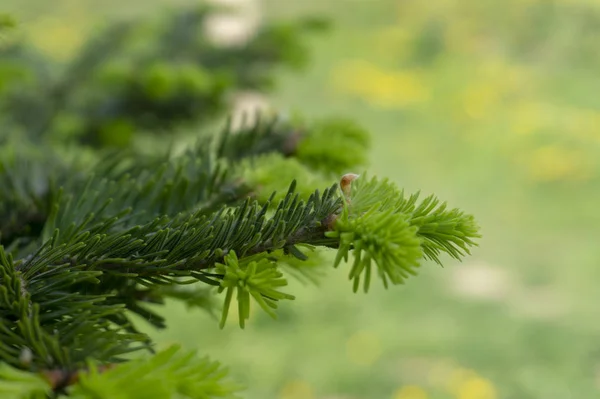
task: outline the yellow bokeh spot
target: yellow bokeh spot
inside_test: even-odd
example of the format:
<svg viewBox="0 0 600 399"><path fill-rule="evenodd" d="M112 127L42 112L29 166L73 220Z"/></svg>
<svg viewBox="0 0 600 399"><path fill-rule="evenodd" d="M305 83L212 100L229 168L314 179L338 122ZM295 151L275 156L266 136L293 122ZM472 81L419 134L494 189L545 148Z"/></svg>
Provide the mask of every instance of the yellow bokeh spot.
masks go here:
<svg viewBox="0 0 600 399"><path fill-rule="evenodd" d="M534 80L527 69L518 65L511 65L503 58L492 57L489 59L482 61L480 65L472 71L471 81L460 95L459 102L465 114L473 119L484 119L494 114L505 105L506 98L519 98L527 93L529 86L534 85ZM525 124L524 119L528 122L538 115L537 104L524 104L518 115L518 123Z"/></svg>
<svg viewBox="0 0 600 399"><path fill-rule="evenodd" d="M500 100L501 94L496 86L492 84L478 84L470 87L465 91L463 99L463 107L468 116L474 119L481 119L488 115Z"/></svg>
<svg viewBox="0 0 600 399"><path fill-rule="evenodd" d="M313 391L310 385L303 381L290 381L283 387L278 398L283 399L313 399L314 397Z"/></svg>
<svg viewBox="0 0 600 399"><path fill-rule="evenodd" d="M515 109L512 116L512 131L520 135L530 134L548 125L549 119L549 114L546 109L542 105L535 103L524 103L518 105Z"/></svg>
<svg viewBox="0 0 600 399"><path fill-rule="evenodd" d="M394 393L393 399L427 399L428 397L427 392L420 387L411 385L407 386L401 388Z"/></svg>
<svg viewBox="0 0 600 399"><path fill-rule="evenodd" d="M458 399L496 399L497 397L496 389L490 381L478 375L475 371L461 368L458 368L453 371L447 382L447 390L451 393Z"/></svg>
<svg viewBox="0 0 600 399"><path fill-rule="evenodd" d="M532 179L539 181L578 180L587 180L590 176L591 172L586 164L584 155L578 151L565 149L557 145L549 145L536 149L532 153L528 160L529 174Z"/></svg>
<svg viewBox="0 0 600 399"><path fill-rule="evenodd" d="M496 399L497 397L496 390L492 383L488 380L480 377L472 377L464 381L460 386L457 393L457 399Z"/></svg>
<svg viewBox="0 0 600 399"><path fill-rule="evenodd" d="M563 123L565 132L570 137L574 136L583 141L591 141L595 143L600 143L600 112L595 110L583 109L572 109L570 110L561 110L562 112L557 111L556 115L564 115L565 119Z"/></svg>
<svg viewBox="0 0 600 399"><path fill-rule="evenodd" d="M477 373L471 370L462 368L456 368L450 372L446 379L445 384L448 391L457 395L465 381L477 377Z"/></svg>
<svg viewBox="0 0 600 399"><path fill-rule="evenodd" d="M333 71L333 84L337 91L354 95L365 100L374 106L384 108L403 108L414 104L421 103L429 99L429 90L425 85L423 76L419 71L409 70L387 70L364 61L355 61L343 64Z"/></svg>
<svg viewBox="0 0 600 399"><path fill-rule="evenodd" d="M373 333L365 331L359 331L348 339L346 346L348 359L355 364L363 366L368 366L373 364L380 357L382 352L379 338Z"/></svg>
<svg viewBox="0 0 600 399"><path fill-rule="evenodd" d="M34 46L56 59L62 60L70 58L78 51L88 38L89 34L97 27L97 19L98 15L90 10L90 7L80 0L56 0L52 3L55 7L52 12L35 19L35 21L25 21L20 28L28 35Z"/></svg>
<svg viewBox="0 0 600 399"><path fill-rule="evenodd" d="M65 17L58 17L50 16L42 18L34 24L27 25L26 27L32 41L36 47L45 52L58 59L66 59L73 55L81 46L86 39L86 34L88 30L89 20L85 14L74 12L73 15L69 15Z"/></svg>

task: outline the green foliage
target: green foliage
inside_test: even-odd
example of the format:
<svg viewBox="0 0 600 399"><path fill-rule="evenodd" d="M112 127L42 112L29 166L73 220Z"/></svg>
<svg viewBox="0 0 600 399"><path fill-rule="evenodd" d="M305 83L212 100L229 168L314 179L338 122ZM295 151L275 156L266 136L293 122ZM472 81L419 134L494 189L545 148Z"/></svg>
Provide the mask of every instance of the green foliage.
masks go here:
<svg viewBox="0 0 600 399"><path fill-rule="evenodd" d="M51 391L51 385L41 376L14 368L5 363L0 363L0 397L7 399L43 399L47 398Z"/></svg>
<svg viewBox="0 0 600 399"><path fill-rule="evenodd" d="M350 172L355 166L362 166L367 164L367 151L371 145L368 133L354 122L347 119L325 119L311 124L307 136L298 146L297 155L300 161L307 164L320 171L333 172L339 175Z"/></svg>
<svg viewBox="0 0 600 399"><path fill-rule="evenodd" d="M127 155L121 156L117 165L102 160L94 172L104 171L104 178L72 179L65 189L70 194L60 194L60 190L49 190L49 200L53 202L44 227L36 244L14 249L13 253L21 258L16 263L3 251L2 265L6 282L12 281L12 291L6 293L6 298L18 298L17 302L7 299L6 316L10 319L28 316L21 328L26 337L37 336L44 337L48 344L33 349L34 361L46 366L78 364L87 356L108 361L118 361L117 354L129 352L123 348L137 342L130 350L140 349L146 345L147 337L136 332L123 310L127 309L145 318L158 327L163 327L162 319L143 305L149 298L136 287L158 288L166 284L191 283L181 277L215 284L208 270L231 250L243 256L285 249L296 254L295 245L300 243L317 244L323 242L321 221L341 205L333 189L327 189L322 195L316 192L304 202L295 193L294 184L268 217L270 202L263 204L248 199L239 206L211 212L207 200L226 186L225 180L215 178L221 172L207 173L211 168L192 150L165 166L163 156L145 160L124 171L119 165L128 165ZM96 338L94 342L74 342L66 347L49 332L66 323L78 334ZM2 342L30 346L34 343L7 332ZM68 305L56 299L72 289ZM21 293L21 274L28 285L26 291ZM55 285L45 284L46 279L56 279ZM7 353L13 364L17 360L14 354ZM207 150L216 146L205 145L197 148ZM37 304L24 313L32 301ZM195 181L186 180L195 172ZM189 156L198 162L188 164ZM187 176L181 165L189 167ZM93 309L100 311L91 315Z"/></svg>
<svg viewBox="0 0 600 399"><path fill-rule="evenodd" d="M137 293L149 303L164 305L166 299L171 299L180 301L186 305L187 309L202 309L215 318L216 299L213 294L211 287L209 286L202 288L186 285L166 285L151 289L143 290Z"/></svg>
<svg viewBox="0 0 600 399"><path fill-rule="evenodd" d="M440 264L439 253L444 252L457 259L469 254L469 247L475 245L474 239L479 237L478 228L472 215L468 215L456 208L447 211L447 203L441 203L432 195L418 203L419 193L415 193L407 198L403 191L399 190L395 184L386 179L381 179L363 177L354 181L352 185L348 203L350 217L362 217L370 211L385 212L390 211L394 214L402 214L407 215L410 226L416 228L415 233L420 239L424 254L428 258Z"/></svg>
<svg viewBox="0 0 600 399"><path fill-rule="evenodd" d="M298 183L298 190L305 199L313 192L312 188L326 185L332 179L353 168L366 165L368 152L370 144L368 134L364 129L348 119L336 118L328 118L312 122L307 122L301 119L293 119L293 122L273 120L277 125L270 128L267 124L263 132L241 132L255 137L257 151L253 154L261 156L249 157L240 164L235 173L255 189L254 194L260 201L266 201L273 191L281 192L285 183L295 179ZM260 137L268 138L265 132L283 130L288 130L288 134L280 136L282 141L278 145L283 150L279 153L264 153L259 142ZM275 199L280 199L282 195L277 195Z"/></svg>
<svg viewBox="0 0 600 399"><path fill-rule="evenodd" d="M65 66L55 65L42 55L34 52L21 42L0 51L0 88L7 86L0 94L0 107L5 108L6 124L31 135L51 134L61 137L74 137L87 144L117 147L125 147L132 144L133 132L141 130L157 133L173 133L173 129L211 122L228 111L227 97L240 90L270 90L274 85L272 74L276 66L286 65L297 70L306 64L307 50L301 39L303 33L321 28L312 20L262 26L248 42L226 47L214 43L203 34L208 19L215 10L207 6L199 6L152 21L127 20L114 22L86 43L78 55ZM33 109L37 118L29 118ZM24 77L15 80L15 73Z"/></svg>
<svg viewBox="0 0 600 399"><path fill-rule="evenodd" d="M245 46L219 47L199 34L211 9L203 8L171 16L161 23L116 22L87 44L66 67L42 67L47 61L20 44L6 51L8 61L22 66L31 79L3 90L0 99L6 130L0 163L0 363L6 376L0 375L0 388L30 398L48 387L34 384L27 391L13 367L46 377L54 394L82 398L187 397L192 398L228 398L239 389L223 380L226 372L216 363L171 349L144 360L130 360L132 351L155 351L148 335L139 331L131 317L136 315L158 329L169 322L156 309L169 298L216 314L215 293L222 293L221 328L235 296L240 326L244 329L252 301L274 318L279 301L295 297L280 290L287 285L287 275L316 283L320 272L319 250L337 249L336 266L352 252L355 260L350 272L356 291L362 278L368 290L373 263L385 285L402 283L424 257L440 262L441 252L459 258L467 254L478 231L472 218L429 197L417 205L417 194L407 198L389 181L359 178L342 191L336 182L340 174L365 165L369 141L367 133L353 122L337 118L311 122L264 117L234 127L230 121L216 135L200 134L197 143L180 152L169 148L138 148L130 144L157 134L171 134L173 139L187 129L223 115L227 96L238 89L269 89L273 67L282 63L297 67L306 64L304 47L296 36L304 27L318 27L318 23L263 26Z"/></svg>
<svg viewBox="0 0 600 399"><path fill-rule="evenodd" d="M123 399L140 398L157 399L183 397L193 399L234 398L241 387L226 380L227 370L221 367L218 362L211 361L207 358L199 358L192 352L182 352L178 346L173 346L146 359L137 359L117 366L110 370L101 373L96 365L90 364L89 371L80 374L78 384L68 391L68 396L72 398L85 399L106 398Z"/></svg>
<svg viewBox="0 0 600 399"><path fill-rule="evenodd" d="M283 182L287 182L296 179L300 182L298 190L303 198L307 198L313 192L312 188L316 186L323 186L331 182L323 176L313 172L296 158L287 158L280 154L272 153L249 159L240 163L239 167L235 173L242 179L247 182L250 186L255 187L254 196L260 201L264 201L268 200L273 192L280 192L273 198L278 201L286 195L281 192Z"/></svg>
<svg viewBox="0 0 600 399"><path fill-rule="evenodd" d="M278 258L280 268L284 273L294 278L304 284L311 284L318 285L320 278L324 276L324 271L322 266L327 262L322 255L326 251L317 251L317 247L310 245L295 246L295 251L293 256L279 256L275 253Z"/></svg>
<svg viewBox="0 0 600 399"><path fill-rule="evenodd" d="M369 289L373 261L386 289L389 281L393 284L402 284L408 276L416 274L414 269L419 266L419 260L424 256L440 264L439 255L444 252L457 259L469 254L469 246L475 245L474 239L478 237L478 228L472 216L466 215L458 209L446 210L446 203L442 204L432 195L417 205L418 193L412 195L408 198L391 182L363 176L353 181L349 195L347 195L342 213L334 220L333 231L324 234L328 237L340 239L340 245L335 262L336 267L343 260L348 261L348 254L352 250L354 260L349 276L354 282L354 291L358 290L362 276L365 293Z"/></svg>
<svg viewBox="0 0 600 399"><path fill-rule="evenodd" d="M280 292L276 288L287 285L287 281L283 278L283 274L277 269L277 264L273 260L266 258L264 254L259 254L246 258L241 263L232 250L224 259L224 264L217 263L215 272L223 276L219 288L219 292L225 291L226 295L220 325L222 329L227 319L229 309L234 293L237 292L239 323L241 328L245 328L245 321L250 317L250 295L256 301L261 308L271 316L277 317L273 310L277 308L277 301L284 299L294 299L294 296Z"/></svg>
<svg viewBox="0 0 600 399"><path fill-rule="evenodd" d="M357 291L360 283L360 276L364 271L364 289L367 293L370 284L372 260L377 265L379 274L386 288L388 278L394 284L402 283L409 273L414 274L413 268L417 266L422 253L416 233L416 229L411 227L405 214L396 214L391 210L381 212L373 207L369 212L351 219L345 211L335 223L335 232L326 233L328 237L340 238L340 246L335 263L336 267L343 259L347 261L349 251L353 249L354 261L349 277L354 280L354 291Z"/></svg>

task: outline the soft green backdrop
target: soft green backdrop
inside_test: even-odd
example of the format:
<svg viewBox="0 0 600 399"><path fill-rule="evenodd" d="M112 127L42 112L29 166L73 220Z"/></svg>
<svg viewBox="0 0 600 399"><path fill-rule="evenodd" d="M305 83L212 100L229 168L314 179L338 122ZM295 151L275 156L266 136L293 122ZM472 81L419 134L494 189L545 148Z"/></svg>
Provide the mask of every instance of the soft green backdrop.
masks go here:
<svg viewBox="0 0 600 399"><path fill-rule="evenodd" d="M600 0L431 0L270 0L261 2L261 11L269 17L291 17L316 11L332 17L337 27L331 34L314 40L314 64L303 76L281 73L280 88L271 101L276 107L316 116L335 114L354 117L372 131L374 140L370 171L390 177L409 190L433 192L477 216L484 235L480 248L463 264L448 260L444 269L427 263L420 276L388 292L378 287L368 295L352 294L344 269L330 271L319 289L291 283L296 302L282 305L279 322L258 313L244 332L231 323L223 332L206 315L170 305L171 329L155 334L161 343L182 342L230 365L233 376L249 385L247 399L404 399L587 398L600 397L600 289L599 203L600 185L600 53L596 50L600 37ZM193 1L137 0L128 2L111 0L3 0L1 6L18 17L22 31L58 58L68 56L97 23L113 15L147 13Z"/></svg>

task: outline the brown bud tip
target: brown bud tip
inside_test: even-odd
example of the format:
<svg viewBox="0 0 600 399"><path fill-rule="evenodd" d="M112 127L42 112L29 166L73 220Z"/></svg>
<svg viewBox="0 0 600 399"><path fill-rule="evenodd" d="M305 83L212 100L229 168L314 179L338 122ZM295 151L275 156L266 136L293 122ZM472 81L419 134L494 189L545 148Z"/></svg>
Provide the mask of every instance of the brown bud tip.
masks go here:
<svg viewBox="0 0 600 399"><path fill-rule="evenodd" d="M334 214L329 214L322 222L322 223L326 231L333 231L334 229L336 220L338 219L338 215Z"/></svg>
<svg viewBox="0 0 600 399"><path fill-rule="evenodd" d="M347 196L350 194L351 190L351 182L359 177L359 175L351 173L350 173L343 175L340 182L340 186L344 194Z"/></svg>

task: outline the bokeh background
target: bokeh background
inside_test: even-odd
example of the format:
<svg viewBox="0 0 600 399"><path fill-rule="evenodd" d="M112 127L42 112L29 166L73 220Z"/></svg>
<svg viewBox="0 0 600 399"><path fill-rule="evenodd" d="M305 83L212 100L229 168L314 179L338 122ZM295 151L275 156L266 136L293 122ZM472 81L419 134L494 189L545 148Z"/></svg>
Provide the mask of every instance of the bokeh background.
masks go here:
<svg viewBox="0 0 600 399"><path fill-rule="evenodd" d="M151 333L164 345L179 341L229 365L233 376L249 386L246 399L403 399L600 398L600 288L600 210L600 0L228 0L244 9L239 19L224 19L214 28L225 37L249 33L259 19L291 19L311 13L329 17L335 23L331 33L312 38L313 60L305 74L281 72L275 95L245 97L246 106L261 104L314 117L329 115L352 116L373 134L370 172L391 178L410 191L432 192L477 216L484 236L479 247L463 264L447 259L445 269L426 264L419 277L388 291L375 285L369 294L353 294L344 269L328 271L319 288L293 282L289 291L297 295L297 301L283 305L277 322L257 312L244 332L231 323L223 332L208 315L171 304L167 310L172 322L169 330ZM58 59L68 58L97 26L113 16L150 14L198 2L189 0L2 0L0 8L16 16L20 28L37 46Z"/></svg>

